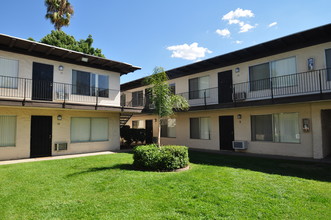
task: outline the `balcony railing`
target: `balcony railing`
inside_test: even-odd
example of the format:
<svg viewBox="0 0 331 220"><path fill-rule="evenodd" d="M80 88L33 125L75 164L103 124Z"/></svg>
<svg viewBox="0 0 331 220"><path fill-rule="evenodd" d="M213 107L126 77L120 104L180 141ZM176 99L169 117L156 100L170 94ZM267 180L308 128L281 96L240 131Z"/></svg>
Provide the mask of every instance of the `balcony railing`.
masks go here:
<svg viewBox="0 0 331 220"><path fill-rule="evenodd" d="M150 103L142 93L140 96L136 97L135 98L133 94L136 94L133 92L121 92L121 99L120 103L122 107L137 108L149 108L148 105Z"/></svg>
<svg viewBox="0 0 331 220"><path fill-rule="evenodd" d="M217 104L218 104L218 87L214 87L216 88L211 88L207 89L192 91L183 93L179 93L176 95L179 95L185 98L189 102L190 106L208 105Z"/></svg>
<svg viewBox="0 0 331 220"><path fill-rule="evenodd" d="M320 94L327 93L331 92L331 69L320 69L322 70L317 70L287 75L275 77L259 80L235 84L233 86L233 101L251 101L263 99L273 99L294 96L298 96L314 94Z"/></svg>
<svg viewBox="0 0 331 220"><path fill-rule="evenodd" d="M322 96L327 93L331 93L331 69L320 69L322 70L317 70L269 78L260 80L251 81L229 85L227 89L217 87L200 90L181 93L177 93L187 99L191 107L198 106L203 106L221 104L238 103L246 103L249 105L250 101L271 100L273 101L279 98L294 97L308 95L314 95L318 94ZM131 107L136 106L148 108L150 107L148 100L143 97L138 98L132 98L132 93L122 92L131 100L123 105Z"/></svg>
<svg viewBox="0 0 331 220"><path fill-rule="evenodd" d="M23 101L23 103L27 101L47 101L63 103L63 104L70 103L74 103L92 105L99 106L97 105L108 106L119 106L120 102L120 91L118 90L106 89L94 87L86 86L79 86L71 84L54 82L33 80L32 79L12 77L4 76L0 76L0 98L5 99L9 99L14 100Z"/></svg>

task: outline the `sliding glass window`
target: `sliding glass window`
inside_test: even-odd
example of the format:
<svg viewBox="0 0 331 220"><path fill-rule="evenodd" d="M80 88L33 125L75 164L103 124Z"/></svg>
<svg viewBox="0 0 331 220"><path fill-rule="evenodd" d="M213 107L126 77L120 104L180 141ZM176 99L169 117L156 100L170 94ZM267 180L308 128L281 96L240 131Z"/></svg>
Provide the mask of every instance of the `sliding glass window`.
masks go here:
<svg viewBox="0 0 331 220"><path fill-rule="evenodd" d="M109 139L109 122L108 118L100 118L80 117L72 117L71 120L71 142L82 142L103 141L108 141Z"/></svg>
<svg viewBox="0 0 331 220"><path fill-rule="evenodd" d="M278 114L261 115L257 115L251 116L251 121L252 141L265 141L285 143L300 143L299 124L299 117L298 113L276 113Z"/></svg>
<svg viewBox="0 0 331 220"><path fill-rule="evenodd" d="M89 96L94 96L105 97L109 97L109 76L96 74L82 71L73 70L72 75L72 92L73 94Z"/></svg>
<svg viewBox="0 0 331 220"><path fill-rule="evenodd" d="M15 146L16 144L16 116L0 116L0 147L6 147Z"/></svg>
<svg viewBox="0 0 331 220"><path fill-rule="evenodd" d="M189 80L189 99L199 99L210 96L209 85L209 76L203 76L205 77L201 77L190 79Z"/></svg>
<svg viewBox="0 0 331 220"><path fill-rule="evenodd" d="M14 60L2 58L0 58L0 87L3 88L10 88L17 89L18 87L18 74L19 62L18 60Z"/></svg>
<svg viewBox="0 0 331 220"><path fill-rule="evenodd" d="M190 138L193 139L210 139L210 118L204 117L202 118L190 118Z"/></svg>

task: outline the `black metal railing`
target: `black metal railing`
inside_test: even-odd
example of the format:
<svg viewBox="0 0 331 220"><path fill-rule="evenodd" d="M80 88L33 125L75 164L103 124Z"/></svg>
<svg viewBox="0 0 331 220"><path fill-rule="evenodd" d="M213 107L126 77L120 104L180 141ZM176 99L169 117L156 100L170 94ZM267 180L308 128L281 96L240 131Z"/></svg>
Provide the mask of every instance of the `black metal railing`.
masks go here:
<svg viewBox="0 0 331 220"><path fill-rule="evenodd" d="M306 72L304 72L281 76L241 83L235 84L233 86L233 101L251 101L261 99L272 99L284 97L293 96L306 95L319 93L321 94L331 92L331 69L322 69Z"/></svg>
<svg viewBox="0 0 331 220"><path fill-rule="evenodd" d="M143 108L149 108L148 106L150 103L143 94L143 92L141 95L137 96L134 95L137 93L133 92L121 92L121 99L120 103L122 107L126 107Z"/></svg>
<svg viewBox="0 0 331 220"><path fill-rule="evenodd" d="M188 100L190 106L195 106L246 102L271 99L272 100L279 98L307 95L318 94L322 95L331 92L331 69L319 69L321 70L316 70L292 74L245 82L233 84L227 87L229 88L221 88L217 87L200 90L186 92L176 94L182 96ZM121 103L125 106L132 107L137 106L149 108L148 102L146 98L140 98L140 100L132 99L132 93L128 92L122 92L131 101Z"/></svg>
<svg viewBox="0 0 331 220"><path fill-rule="evenodd" d="M27 79L28 78L23 78L4 76L0 76L0 98L7 98L25 101L31 100L40 101L48 101L66 103L80 103L97 106L102 105L119 106L120 96L119 98L120 91L111 89L93 87L86 85L79 85L46 81Z"/></svg>
<svg viewBox="0 0 331 220"><path fill-rule="evenodd" d="M192 91L181 93L176 94L179 95L185 98L189 102L190 106L206 105L217 104L218 104L218 87L213 87L215 88L211 88L205 89Z"/></svg>

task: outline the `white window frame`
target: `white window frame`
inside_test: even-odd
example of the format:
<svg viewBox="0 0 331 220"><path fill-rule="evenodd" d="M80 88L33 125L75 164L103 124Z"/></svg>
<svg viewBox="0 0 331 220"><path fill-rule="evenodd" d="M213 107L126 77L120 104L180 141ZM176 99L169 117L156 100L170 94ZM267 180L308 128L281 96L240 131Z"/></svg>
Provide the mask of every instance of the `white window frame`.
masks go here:
<svg viewBox="0 0 331 220"><path fill-rule="evenodd" d="M189 99L192 100L197 99L201 99L205 97L205 95L207 99L208 98L210 97L210 76L209 75L198 77L197 77L189 79ZM198 89L196 90L191 90L190 83L191 80L197 80L198 82ZM202 78L207 78L206 82L209 84L203 87L201 85L201 81L204 79ZM194 95L191 95L192 92ZM196 96L195 94L196 92L197 94ZM203 93L207 92L206 93L206 94ZM204 88L205 87L207 88Z"/></svg>
<svg viewBox="0 0 331 220"><path fill-rule="evenodd" d="M109 118L103 117L71 117L71 124L70 135L71 143L92 142L102 142L109 141ZM73 129L75 129L73 123L73 119L84 119L89 120L88 136L87 140L79 141L73 140ZM94 139L92 136L93 132L95 132L93 129L93 125L92 125L94 120L99 120L102 119L107 121L107 127L106 131L107 133L107 137L102 139Z"/></svg>
<svg viewBox="0 0 331 220"><path fill-rule="evenodd" d="M2 122L0 125L0 148L3 147L16 147L16 139L17 121L17 116L15 115L0 115L0 122ZM4 122L3 124L3 120L6 120L6 118L8 119L12 119L13 124L11 126L10 125L11 129L10 131L9 128ZM12 140L9 140L10 139Z"/></svg>
<svg viewBox="0 0 331 220"><path fill-rule="evenodd" d="M0 89L1 88L17 89L18 88L18 84L19 66L19 60L2 57L0 57ZM11 62L13 63L10 65L15 65L15 70L13 74L8 74L8 72L3 72L5 68L1 66L2 63L8 63Z"/></svg>
<svg viewBox="0 0 331 220"><path fill-rule="evenodd" d="M297 69L297 57L295 56L292 56L284 58L270 61L250 66L249 65L249 69L264 64L268 64L269 66L269 74L268 78L262 79L260 81L265 80L269 82L270 84L272 80L273 88L274 89L285 87L296 86L297 84L297 75L296 77ZM274 66L276 62L280 62L285 60L289 60L290 59L294 59L295 64L294 65L294 72L292 73L285 74L278 76L274 76L273 66ZM252 84L251 83L254 81L250 81L250 87L250 91L258 91L270 89L270 85L265 88L261 89L251 89ZM249 79L251 79L251 73L249 70ZM261 86L264 87L263 82L260 82ZM279 78L282 76L286 76L286 78ZM286 80L284 84L284 79Z"/></svg>
<svg viewBox="0 0 331 220"><path fill-rule="evenodd" d="M252 141L272 142L277 143L287 143L300 144L301 140L300 130L299 121L299 113L295 112L287 112L285 113L279 113L267 114L255 115L251 115L251 141ZM267 140L261 140L261 138L257 138L258 134L254 134L253 131L253 126L254 126L252 118L257 116L271 116L271 124L272 122L271 129L272 134L271 132L272 139L271 141ZM295 124L296 128L295 129L297 133L295 134L295 138L291 139L294 141L284 141L281 139L286 139L286 135L290 135L289 132L284 132L281 128L281 124L284 124L287 120L282 119L281 117L282 117L286 118L285 115L292 115L296 117L295 119L297 119Z"/></svg>
<svg viewBox="0 0 331 220"><path fill-rule="evenodd" d="M210 117L193 117L195 118L190 118L190 134L190 139L205 140L211 140L211 122ZM193 121L191 119L198 119L199 125L198 131L199 133L199 137L192 137L191 131L192 126L191 122ZM208 124L208 126L207 131L203 131L202 128L202 120L207 120ZM206 137L207 136L209 137Z"/></svg>
<svg viewBox="0 0 331 220"><path fill-rule="evenodd" d="M77 86L77 82L74 82L74 72L79 73L77 72L82 72L87 73L90 75L89 90L89 95L82 94L78 94L77 89L72 89L72 94L76 95L91 96L96 96L96 89L100 90L98 91L99 93L102 92L100 89L108 90L106 94L107 95L102 95L98 94L99 97L109 98L110 83L109 82L109 75L105 74L101 74L84 71L75 69L73 69L72 72L72 84L73 86ZM107 78L107 87L109 88L100 88L99 85L99 77L102 76L103 76ZM95 80L93 84L93 76ZM77 74L76 76L76 81L77 79ZM75 93L73 92L76 91Z"/></svg>
<svg viewBox="0 0 331 220"><path fill-rule="evenodd" d="M145 128L144 121L145 120L132 120L132 129L144 129ZM134 126L134 123L137 123L137 126Z"/></svg>
<svg viewBox="0 0 331 220"><path fill-rule="evenodd" d="M176 124L177 122L175 118L170 118L168 119L162 119L161 122L161 137L166 138L176 138ZM166 132L163 132L163 129L167 129ZM166 135L162 135L165 133L166 133Z"/></svg>

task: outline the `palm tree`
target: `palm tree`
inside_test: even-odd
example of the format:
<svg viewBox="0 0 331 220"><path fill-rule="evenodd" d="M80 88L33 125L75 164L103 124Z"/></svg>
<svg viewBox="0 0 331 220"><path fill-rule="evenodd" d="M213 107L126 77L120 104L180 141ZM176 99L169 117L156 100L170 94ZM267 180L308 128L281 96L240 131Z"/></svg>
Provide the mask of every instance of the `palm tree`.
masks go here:
<svg viewBox="0 0 331 220"><path fill-rule="evenodd" d="M70 23L71 16L74 14L74 10L70 3L66 0L45 0L45 5L47 8L46 19L50 19L56 30L60 30L64 26L68 26Z"/></svg>

